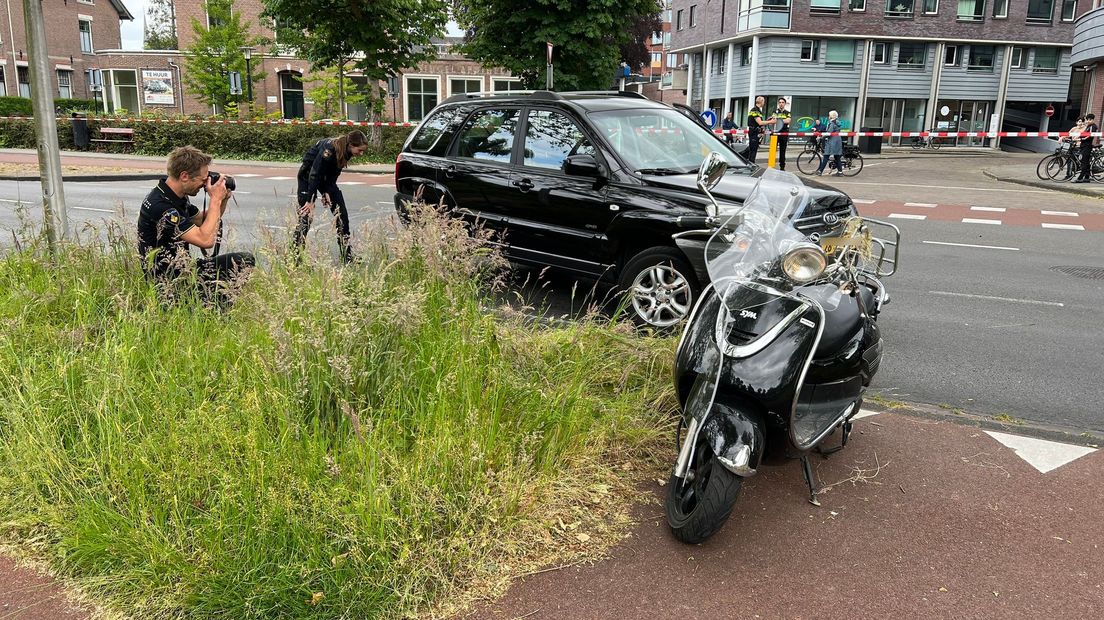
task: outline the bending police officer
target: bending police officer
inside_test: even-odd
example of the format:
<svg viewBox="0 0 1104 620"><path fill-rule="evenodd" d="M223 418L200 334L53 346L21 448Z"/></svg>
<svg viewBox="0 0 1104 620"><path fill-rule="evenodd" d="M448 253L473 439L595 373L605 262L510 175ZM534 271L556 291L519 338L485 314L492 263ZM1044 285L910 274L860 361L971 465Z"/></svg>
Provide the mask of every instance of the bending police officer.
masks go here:
<svg viewBox="0 0 1104 620"><path fill-rule="evenodd" d="M298 174L298 223L294 233L294 251L302 252L312 222L316 198L320 197L323 205L329 208L334 216L340 254L343 262L348 263L353 260L350 244L350 229L348 212L343 195L337 185L337 179L352 158L363 154L367 147L367 141L362 131L356 130L336 138L325 138L317 142L304 154Z"/></svg>

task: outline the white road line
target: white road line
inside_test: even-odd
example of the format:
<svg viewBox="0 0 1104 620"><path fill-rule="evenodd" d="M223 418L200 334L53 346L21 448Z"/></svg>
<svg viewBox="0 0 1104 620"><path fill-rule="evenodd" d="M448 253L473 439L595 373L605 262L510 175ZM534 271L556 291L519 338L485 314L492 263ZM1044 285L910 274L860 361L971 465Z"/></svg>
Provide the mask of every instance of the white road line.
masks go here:
<svg viewBox="0 0 1104 620"><path fill-rule="evenodd" d="M0 201L13 204L23 204L27 201L16 200L4 199L0 199Z"/></svg>
<svg viewBox="0 0 1104 620"><path fill-rule="evenodd" d="M266 180L274 180L281 181L286 180L290 180L294 177L278 176L275 176L271 177L266 177L265 176Z"/></svg>
<svg viewBox="0 0 1104 620"><path fill-rule="evenodd" d="M1047 223L1045 222L1040 225L1044 228L1052 229L1075 230L1085 230L1084 226L1078 225Z"/></svg>
<svg viewBox="0 0 1104 620"><path fill-rule="evenodd" d="M1013 251L1020 251L1020 248L1015 247L999 246L978 245L958 243L931 241L923 240L921 244L943 245L948 246L963 247L985 249L989 249Z"/></svg>
<svg viewBox="0 0 1104 620"><path fill-rule="evenodd" d="M1053 190L1042 190L987 188L952 186L939 186L935 189L946 190L962 190L977 191L1000 192L1031 193L1046 193L1051 194ZM932 189L932 186L919 184L903 184L881 183L867 182L847 181L851 185L866 185L882 187L911 187ZM832 182L836 183L841 181L841 179L833 179Z"/></svg>
<svg viewBox="0 0 1104 620"><path fill-rule="evenodd" d="M877 202L877 200L869 199L852 199L853 202L857 204L873 204Z"/></svg>
<svg viewBox="0 0 1104 620"><path fill-rule="evenodd" d="M970 218L964 218L960 221L963 223L977 224L998 225L1002 224L1001 220L980 219Z"/></svg>
<svg viewBox="0 0 1104 620"><path fill-rule="evenodd" d="M977 206L973 206L969 208L973 211L977 211L994 212L1002 213L1006 212L1006 208L992 207Z"/></svg>
<svg viewBox="0 0 1104 620"><path fill-rule="evenodd" d="M937 204L927 203L920 203L906 202L903 206L910 207L933 208L938 206Z"/></svg>
<svg viewBox="0 0 1104 620"><path fill-rule="evenodd" d="M345 182L339 182L338 185L362 185L366 184L364 182L354 181L347 181Z"/></svg>
<svg viewBox="0 0 1104 620"><path fill-rule="evenodd" d="M102 209L86 207L73 206L72 209L77 210L81 210L98 212L107 213L115 213L115 210L106 209Z"/></svg>
<svg viewBox="0 0 1104 620"><path fill-rule="evenodd" d="M254 193L250 191L234 190L233 194L238 195L248 195Z"/></svg>
<svg viewBox="0 0 1104 620"><path fill-rule="evenodd" d="M1073 217L1077 217L1080 215L1076 212L1054 211L1043 210L1039 212L1043 215L1058 216Z"/></svg>
<svg viewBox="0 0 1104 620"><path fill-rule="evenodd" d="M395 186L392 182L388 184L373 184L372 187L382 188L383 187L392 188Z"/></svg>
<svg viewBox="0 0 1104 620"><path fill-rule="evenodd" d="M1064 307L1064 303L1024 299L1009 298L992 296L988 296L969 294L940 291L929 291L930 294L947 296L968 298L997 301L1003 301L1021 303L1036 305L1042 305Z"/></svg>
<svg viewBox="0 0 1104 620"><path fill-rule="evenodd" d="M268 225L264 225L262 226L269 229L282 230L287 230L288 227L284 226Z"/></svg>
<svg viewBox="0 0 1104 620"><path fill-rule="evenodd" d="M900 219L921 220L925 220L927 216L926 215L906 214L892 213L887 217L891 218Z"/></svg>
<svg viewBox="0 0 1104 620"><path fill-rule="evenodd" d="M243 178L249 178L258 177L262 176L260 174L248 173L243 173L239 174L230 175L233 176Z"/></svg>

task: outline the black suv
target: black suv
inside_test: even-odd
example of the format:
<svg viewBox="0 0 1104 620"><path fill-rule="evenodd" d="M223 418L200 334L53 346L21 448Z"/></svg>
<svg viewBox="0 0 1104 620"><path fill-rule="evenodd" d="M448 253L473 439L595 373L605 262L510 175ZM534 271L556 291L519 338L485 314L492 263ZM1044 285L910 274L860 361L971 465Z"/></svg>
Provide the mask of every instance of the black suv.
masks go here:
<svg viewBox="0 0 1104 620"><path fill-rule="evenodd" d="M681 231L675 220L682 215L704 215L707 200L694 185L699 165L712 150L721 153L732 169L712 192L724 209L735 210L756 184L762 169L735 154L693 114L629 93L560 93L537 91L530 94L499 96L458 95L441 102L408 138L396 162L396 206L400 214L419 188L427 204L442 201L461 217L493 230L507 257L515 262L557 268L615 283L625 292L636 321L657 327L671 327L688 315L707 278L700 256L687 257L671 237ZM845 194L824 185L808 182L814 200L815 211L803 213L796 227L809 234L828 228L827 222L855 213L852 201Z"/></svg>

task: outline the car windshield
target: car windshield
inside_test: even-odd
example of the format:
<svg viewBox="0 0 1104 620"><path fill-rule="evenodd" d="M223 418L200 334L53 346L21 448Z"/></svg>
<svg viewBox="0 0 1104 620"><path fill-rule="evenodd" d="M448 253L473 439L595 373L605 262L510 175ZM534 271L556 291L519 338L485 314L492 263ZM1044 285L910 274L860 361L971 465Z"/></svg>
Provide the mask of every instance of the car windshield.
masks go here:
<svg viewBox="0 0 1104 620"><path fill-rule="evenodd" d="M667 108L647 108L594 112L589 115L593 123L602 133L610 145L631 168L644 174L684 174L696 172L702 161L710 152L718 151L731 167L747 164L728 148L718 148L722 145L709 131L678 111Z"/></svg>

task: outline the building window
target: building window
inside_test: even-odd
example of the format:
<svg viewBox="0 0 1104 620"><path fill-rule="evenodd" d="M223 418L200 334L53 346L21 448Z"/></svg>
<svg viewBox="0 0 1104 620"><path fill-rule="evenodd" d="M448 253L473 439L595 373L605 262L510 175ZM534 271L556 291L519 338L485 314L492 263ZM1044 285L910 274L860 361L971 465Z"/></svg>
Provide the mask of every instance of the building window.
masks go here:
<svg viewBox="0 0 1104 620"><path fill-rule="evenodd" d="M678 9L676 15L676 30L683 30L683 9Z"/></svg>
<svg viewBox="0 0 1104 620"><path fill-rule="evenodd" d="M954 45L947 45L945 49L944 66L957 66L958 62L958 46Z"/></svg>
<svg viewBox="0 0 1104 620"><path fill-rule="evenodd" d="M516 78L492 78L492 92L507 92L519 90L518 86L520 85L520 79Z"/></svg>
<svg viewBox="0 0 1104 620"><path fill-rule="evenodd" d="M873 62L876 64L887 64L887 44L883 42L875 42L873 45Z"/></svg>
<svg viewBox="0 0 1104 620"><path fill-rule="evenodd" d="M691 5L689 8L689 27L691 28L696 27L696 5Z"/></svg>
<svg viewBox="0 0 1104 620"><path fill-rule="evenodd" d="M816 14L840 14L841 4L840 0L810 0L810 12Z"/></svg>
<svg viewBox="0 0 1104 620"><path fill-rule="evenodd" d="M914 13L914 0L887 0L885 11L885 16L893 18L912 18Z"/></svg>
<svg viewBox="0 0 1104 620"><path fill-rule="evenodd" d="M938 13L938 0L924 0L923 6L923 10L924 14L933 15Z"/></svg>
<svg viewBox="0 0 1104 620"><path fill-rule="evenodd" d="M77 0L78 3L82 4L93 5L94 7L94 0Z"/></svg>
<svg viewBox="0 0 1104 620"><path fill-rule="evenodd" d="M801 61L814 62L818 61L819 51L819 41L811 40L802 40Z"/></svg>
<svg viewBox="0 0 1104 620"><path fill-rule="evenodd" d="M302 76L299 72L285 71L279 73L282 99L282 113L284 119L305 118L305 101Z"/></svg>
<svg viewBox="0 0 1104 620"><path fill-rule="evenodd" d="M7 96L5 71L3 66L0 66L0 96Z"/></svg>
<svg viewBox="0 0 1104 620"><path fill-rule="evenodd" d="M1054 0L1028 0L1027 21L1028 24L1044 25L1050 25L1052 22Z"/></svg>
<svg viewBox="0 0 1104 620"><path fill-rule="evenodd" d="M741 66L750 66L752 62L752 45L743 45L741 49Z"/></svg>
<svg viewBox="0 0 1104 620"><path fill-rule="evenodd" d="M438 77L426 77L424 78L406 78L407 82L407 121L419 121L427 115L438 103Z"/></svg>
<svg viewBox="0 0 1104 620"><path fill-rule="evenodd" d="M898 55L898 67L908 69L922 69L926 64L927 47L927 43L900 43Z"/></svg>
<svg viewBox="0 0 1104 620"><path fill-rule="evenodd" d="M1032 70L1035 73L1057 74L1058 70L1059 48L1036 48Z"/></svg>
<svg viewBox="0 0 1104 620"><path fill-rule="evenodd" d="M968 71L979 71L992 72L994 68L995 46L991 45L970 45L969 55Z"/></svg>
<svg viewBox="0 0 1104 620"><path fill-rule="evenodd" d="M449 77L449 96L460 94L473 93L481 93L483 89L483 79L480 77Z"/></svg>
<svg viewBox="0 0 1104 620"><path fill-rule="evenodd" d="M957 21L978 22L984 21L985 9L985 0L959 0L957 12Z"/></svg>
<svg viewBox="0 0 1104 620"><path fill-rule="evenodd" d="M1020 47L1013 47L1011 51L1011 67L1019 69L1024 67L1023 56L1024 48Z"/></svg>
<svg viewBox="0 0 1104 620"><path fill-rule="evenodd" d="M663 56L662 52L652 52L651 55L651 67L658 68L662 66Z"/></svg>
<svg viewBox="0 0 1104 620"><path fill-rule="evenodd" d="M667 67L677 67L677 54L669 53L667 56Z"/></svg>
<svg viewBox="0 0 1104 620"><path fill-rule="evenodd" d="M1074 21L1076 16L1077 0L1063 0L1062 7L1061 20L1065 22Z"/></svg>
<svg viewBox="0 0 1104 620"><path fill-rule="evenodd" d="M994 4L993 17L997 19L1004 19L1008 17L1008 0L994 0Z"/></svg>
<svg viewBox="0 0 1104 620"><path fill-rule="evenodd" d="M207 15L207 23L208 29L221 27L227 25L223 15L224 13L228 13L232 15L233 7L231 3L224 11L224 8L216 5L216 15L212 15L211 10L211 2L206 3L205 11Z"/></svg>
<svg viewBox="0 0 1104 620"><path fill-rule="evenodd" d="M27 67L18 65L17 70L18 91L20 97L29 98L31 97L29 78L29 72Z"/></svg>
<svg viewBox="0 0 1104 620"><path fill-rule="evenodd" d="M855 54L855 42L846 40L829 40L827 43L826 56L826 65L840 67L853 67Z"/></svg>
<svg viewBox="0 0 1104 620"><path fill-rule="evenodd" d="M92 28L92 22L89 20L84 20L79 20L80 47L82 53L93 53Z"/></svg>
<svg viewBox="0 0 1104 620"><path fill-rule="evenodd" d="M71 86L72 80L72 71L68 70L58 70L57 73L59 98L66 99L72 98L72 90Z"/></svg>
<svg viewBox="0 0 1104 620"><path fill-rule="evenodd" d="M712 51L713 74L718 75L724 75L725 73L727 61L727 48L719 48Z"/></svg>
<svg viewBox="0 0 1104 620"><path fill-rule="evenodd" d="M102 91L102 73L97 69L90 69L85 70L86 82L88 86L88 92L93 93L97 93Z"/></svg>
<svg viewBox="0 0 1104 620"><path fill-rule="evenodd" d="M850 0L849 5L849 10L853 12L864 12L866 7L865 6L866 3L865 0Z"/></svg>

